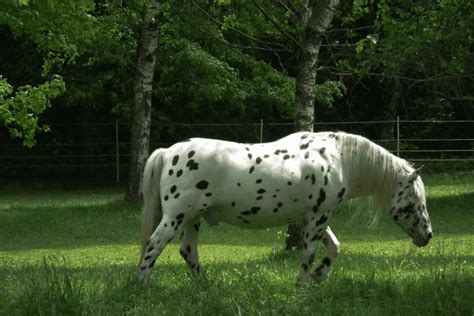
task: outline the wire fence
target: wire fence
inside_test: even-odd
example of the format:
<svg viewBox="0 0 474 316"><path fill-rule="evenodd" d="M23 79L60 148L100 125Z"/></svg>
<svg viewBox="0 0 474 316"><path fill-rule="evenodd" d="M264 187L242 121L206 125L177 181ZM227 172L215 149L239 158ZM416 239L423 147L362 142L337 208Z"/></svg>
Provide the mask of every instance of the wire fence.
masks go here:
<svg viewBox="0 0 474 316"><path fill-rule="evenodd" d="M93 175L104 176L119 182L127 172L130 141L130 123L116 121L111 123L77 124L49 124L51 132L39 136L38 143L31 149L25 148L18 142L8 142L0 143L0 176L15 176L23 174L33 174L54 176L67 173L82 177ZM474 120L439 120L435 121L403 120L398 119L389 121L319 122L314 125L314 131L343 131L364 135L399 156L413 162L430 163L467 163L470 168L474 165ZM152 135L151 150L161 147L167 147L178 141L192 137L209 137L249 143L272 141L291 133L294 127L293 123L280 123L260 121L253 123L168 123L152 127ZM381 133L388 136L380 137Z"/></svg>

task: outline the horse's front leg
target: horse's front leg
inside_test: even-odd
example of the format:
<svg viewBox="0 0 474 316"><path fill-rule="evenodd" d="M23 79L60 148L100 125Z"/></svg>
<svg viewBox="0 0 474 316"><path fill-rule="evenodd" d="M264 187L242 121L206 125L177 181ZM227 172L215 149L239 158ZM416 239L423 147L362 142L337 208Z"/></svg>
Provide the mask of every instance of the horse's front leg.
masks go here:
<svg viewBox="0 0 474 316"><path fill-rule="evenodd" d="M180 253L183 258L186 262L192 274L196 279L205 284L207 280L202 270L199 262L198 249L198 238L200 226L200 217L198 217L191 221L184 226L183 229L180 242Z"/></svg>
<svg viewBox="0 0 474 316"><path fill-rule="evenodd" d="M326 247L326 255L323 259L321 264L315 269L312 275L316 281L321 281L325 280L330 272L331 267L339 253L339 242L329 226L326 229L324 234L321 240Z"/></svg>
<svg viewBox="0 0 474 316"><path fill-rule="evenodd" d="M317 249L318 243L324 235L329 219L327 214L323 214L318 216L313 214L306 219L303 229L304 238L303 236L303 245L301 263L301 268L300 273L298 279L298 284L305 284L310 281L312 276L311 269Z"/></svg>

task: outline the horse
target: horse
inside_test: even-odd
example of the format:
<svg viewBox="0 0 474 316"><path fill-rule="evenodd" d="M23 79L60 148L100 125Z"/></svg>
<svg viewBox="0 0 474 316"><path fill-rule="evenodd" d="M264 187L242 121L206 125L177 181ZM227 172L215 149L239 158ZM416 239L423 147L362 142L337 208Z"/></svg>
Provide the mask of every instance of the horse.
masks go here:
<svg viewBox="0 0 474 316"><path fill-rule="evenodd" d="M205 282L206 278L200 266L197 247L201 216L211 225L216 225L219 221L249 229L259 229L295 223L301 224L303 231L303 243L300 272L297 281L303 285L311 280L322 281L327 277L339 251L339 242L329 226L332 216L343 203L353 198L372 197L381 212L385 212L411 237L414 244L419 247L426 246L433 235L430 218L426 206L425 188L419 173L409 162L392 154L382 147L361 136L342 132L322 132L318 133L298 132L270 143L248 144L201 138L194 138L175 144L167 149L161 148L154 151L148 159L144 168L142 191L144 203L142 214L142 245L138 276L142 282L147 283L155 262L166 246L177 234L181 235L180 252L194 277ZM326 254L318 266L312 269L318 242L322 242L326 247Z"/></svg>

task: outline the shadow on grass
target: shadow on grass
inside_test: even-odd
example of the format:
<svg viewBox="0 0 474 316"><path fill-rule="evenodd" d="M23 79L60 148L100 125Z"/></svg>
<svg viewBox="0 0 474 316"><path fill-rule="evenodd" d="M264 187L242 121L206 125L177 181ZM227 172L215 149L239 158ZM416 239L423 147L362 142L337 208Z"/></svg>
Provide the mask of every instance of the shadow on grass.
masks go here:
<svg viewBox="0 0 474 316"><path fill-rule="evenodd" d="M287 252L264 258L240 263L222 262L205 265L210 282L207 287L202 287L187 276L185 264L158 263L150 285L144 289L134 278L135 268L129 265L106 265L100 268L68 268L67 262L47 261L40 267L23 266L0 267L1 286L12 290L0 293L0 305L6 312L24 314L50 313L69 314L154 314L200 314L205 315L242 313L247 314L307 314L312 312L338 314L379 314L383 311L391 310L391 314L469 314L472 310L472 274L464 274L462 269L455 270L463 261L472 260L472 256L460 256L449 254L426 256L390 257L388 264L385 256L351 254L339 262L332 277L324 283L303 287L295 286L299 255L295 252ZM415 266L430 266L424 272L412 274L401 273L405 269L412 273ZM415 265L402 265L408 261Z"/></svg>

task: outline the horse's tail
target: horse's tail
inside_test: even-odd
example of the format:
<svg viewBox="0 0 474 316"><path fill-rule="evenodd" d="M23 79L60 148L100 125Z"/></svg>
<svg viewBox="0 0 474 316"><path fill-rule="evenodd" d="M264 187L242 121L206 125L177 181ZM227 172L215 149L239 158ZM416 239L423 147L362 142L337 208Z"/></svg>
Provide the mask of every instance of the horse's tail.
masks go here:
<svg viewBox="0 0 474 316"><path fill-rule="evenodd" d="M141 257L143 257L148 240L153 232L160 223L162 216L162 212L160 196L160 182L163 165L163 158L162 156L166 149L156 149L148 159L145 166L144 171L142 187L142 192L144 203L142 212L141 233L141 242L142 248L141 253Z"/></svg>

